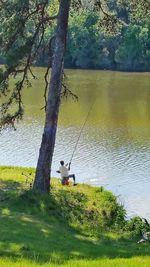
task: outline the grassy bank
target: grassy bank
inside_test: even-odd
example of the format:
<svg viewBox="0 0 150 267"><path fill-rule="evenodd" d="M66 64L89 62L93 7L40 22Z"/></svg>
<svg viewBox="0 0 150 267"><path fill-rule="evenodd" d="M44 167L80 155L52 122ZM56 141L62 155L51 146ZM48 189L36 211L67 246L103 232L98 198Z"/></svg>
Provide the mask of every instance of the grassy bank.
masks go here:
<svg viewBox="0 0 150 267"><path fill-rule="evenodd" d="M42 196L36 195L29 191L29 180L26 181L26 176L30 177L34 177L34 170L22 168L0 167L0 267L33 267L37 266L48 267L59 266L66 267L95 267L99 266L108 267L113 266L117 267L132 266L141 266L146 267L150 266L150 246L148 243L140 245L136 244L137 239L128 233L123 233L122 229L124 226L124 209L118 205L116 199L111 193L100 188L96 188L86 185L70 186L62 187L58 180L53 178L51 194L48 196Z"/></svg>

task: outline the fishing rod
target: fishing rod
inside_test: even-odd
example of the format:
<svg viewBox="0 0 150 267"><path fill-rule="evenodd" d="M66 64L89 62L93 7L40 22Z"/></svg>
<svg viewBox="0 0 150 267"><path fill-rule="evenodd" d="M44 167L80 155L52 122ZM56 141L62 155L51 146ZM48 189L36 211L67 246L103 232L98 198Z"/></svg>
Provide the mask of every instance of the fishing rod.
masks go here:
<svg viewBox="0 0 150 267"><path fill-rule="evenodd" d="M88 120L90 114L92 110L96 100L94 100L94 101L90 107L90 108L84 122L80 130L80 132L76 143L74 149L70 160L69 165L71 165L72 160L74 156L76 150L81 136L85 126Z"/></svg>

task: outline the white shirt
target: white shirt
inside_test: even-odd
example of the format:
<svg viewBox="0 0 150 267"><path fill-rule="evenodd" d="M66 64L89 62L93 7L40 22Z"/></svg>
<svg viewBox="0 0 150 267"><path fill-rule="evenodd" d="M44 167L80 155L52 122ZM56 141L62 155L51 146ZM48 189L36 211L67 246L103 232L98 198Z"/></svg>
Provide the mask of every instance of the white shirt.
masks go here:
<svg viewBox="0 0 150 267"><path fill-rule="evenodd" d="M68 172L68 168L64 166L60 166L59 170L61 175L61 178L66 177L68 177L69 173Z"/></svg>

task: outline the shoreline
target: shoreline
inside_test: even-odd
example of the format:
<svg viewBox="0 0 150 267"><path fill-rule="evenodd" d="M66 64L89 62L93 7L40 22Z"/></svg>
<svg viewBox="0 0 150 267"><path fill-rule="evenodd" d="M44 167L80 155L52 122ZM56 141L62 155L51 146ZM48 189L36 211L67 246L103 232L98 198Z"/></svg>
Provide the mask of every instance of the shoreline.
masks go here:
<svg viewBox="0 0 150 267"><path fill-rule="evenodd" d="M103 187L107 192L107 190L111 192L117 199L118 203L123 206L124 206L124 207L126 211L126 216L127 220L129 220L134 217L138 217L145 218L149 221L150 221L150 217L141 215L137 213L132 211L132 214L129 214L128 209L128 208L125 204L125 199L123 199L123 201L120 199L118 199L124 196L120 194L118 194L120 195L116 194L115 190L114 190L110 188L105 187L105 185L95 185L91 183L80 182L78 181L77 180L78 184L82 185L80 184L87 185L93 187L98 187L96 188ZM16 169L24 171L30 171L34 172L35 170L35 168L33 167L14 166L10 165L6 166L8 165L3 165L1 166L0 164L0 169L2 168L6 169L10 169L14 170ZM53 176L51 177L52 181L54 179L58 179L59 182L60 180L60 178ZM27 178L25 174L24 176L24 180L28 179ZM32 178L34 179L34 175Z"/></svg>
<svg viewBox="0 0 150 267"><path fill-rule="evenodd" d="M135 218L129 221L125 221L125 211L123 207L118 204L115 196L110 192L101 187L99 188L84 184L80 184L76 186L62 186L58 179L52 179L52 186L50 194L38 194L30 190L24 179L24 175L28 174L32 177L34 174L34 168L19 168L2 166L0 169L0 222L1 226L0 231L1 240L0 245L0 251L1 257L0 262L0 266L5 267L11 266L12 267L39 267L56 267L60 265L63 267L104 267L123 266L128 267L132 265L132 267L141 266L149 267L150 261L150 245L147 241L145 244L137 244L141 237L140 231L146 227L142 222L140 218Z"/></svg>

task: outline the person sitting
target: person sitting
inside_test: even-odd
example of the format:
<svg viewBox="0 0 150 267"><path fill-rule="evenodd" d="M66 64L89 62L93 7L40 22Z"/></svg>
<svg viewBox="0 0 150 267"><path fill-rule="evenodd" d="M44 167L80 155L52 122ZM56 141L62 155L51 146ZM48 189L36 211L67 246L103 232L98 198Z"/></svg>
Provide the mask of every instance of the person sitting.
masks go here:
<svg viewBox="0 0 150 267"><path fill-rule="evenodd" d="M68 185L69 183L69 178L73 178L74 184L74 186L77 185L75 179L75 174L70 174L69 176L70 167L71 163L68 164L70 165L66 164L66 167L64 161L60 161L60 165L61 165L58 171L56 172L61 174L61 177L62 185Z"/></svg>

